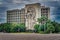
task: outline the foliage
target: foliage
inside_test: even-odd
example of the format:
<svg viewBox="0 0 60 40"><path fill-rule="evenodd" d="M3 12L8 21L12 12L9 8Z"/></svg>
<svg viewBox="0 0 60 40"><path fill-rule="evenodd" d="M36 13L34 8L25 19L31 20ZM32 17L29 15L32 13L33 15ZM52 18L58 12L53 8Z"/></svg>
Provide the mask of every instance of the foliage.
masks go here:
<svg viewBox="0 0 60 40"><path fill-rule="evenodd" d="M50 33L54 32L55 31L55 27L50 23L48 23L47 26L47 30L46 31Z"/></svg>
<svg viewBox="0 0 60 40"><path fill-rule="evenodd" d="M39 31L39 27L40 25L39 24L35 24L34 26L35 32L38 32Z"/></svg>
<svg viewBox="0 0 60 40"><path fill-rule="evenodd" d="M48 18L43 16L41 18L39 18L37 20L39 24L38 25L37 24L34 26L36 31L40 33L44 33L45 32L45 33L52 33L53 32L53 33L59 33L60 32L60 23L58 23L54 21L51 21L50 19L47 19ZM44 24L41 24L42 21L45 21L45 23ZM39 26L38 26L39 25Z"/></svg>
<svg viewBox="0 0 60 40"><path fill-rule="evenodd" d="M37 19L37 20L40 24L43 20L44 21L48 20L46 16L42 16L42 17Z"/></svg>
<svg viewBox="0 0 60 40"><path fill-rule="evenodd" d="M4 31L6 32L10 32L11 30L11 25L8 23L6 23L2 26L4 26Z"/></svg>
<svg viewBox="0 0 60 40"><path fill-rule="evenodd" d="M12 32L25 32L26 29L25 24L21 23L22 24L17 24L16 26L12 28Z"/></svg>
<svg viewBox="0 0 60 40"><path fill-rule="evenodd" d="M60 24L54 21L52 21L53 26L55 27L55 31L53 32L57 33L60 32Z"/></svg>
<svg viewBox="0 0 60 40"><path fill-rule="evenodd" d="M36 30L28 30L26 31L26 28L24 23L16 24L18 23L6 23L0 24L0 32L9 32L7 33L11 32L31 32L44 33L59 33L60 31L60 23L58 23L54 21L52 21L43 16L44 17L38 18L38 20L39 24L36 24L34 25L34 29ZM43 24L40 24L42 21L47 21Z"/></svg>
<svg viewBox="0 0 60 40"><path fill-rule="evenodd" d="M11 27L10 24L11 23L3 23L5 24L0 24L0 31L3 32L10 32Z"/></svg>
<svg viewBox="0 0 60 40"><path fill-rule="evenodd" d="M6 23L2 23L4 24L0 24L0 32L25 32L26 29L25 24L21 23L22 24L18 24Z"/></svg>
<svg viewBox="0 0 60 40"><path fill-rule="evenodd" d="M3 30L3 24L0 24L0 32L4 31Z"/></svg>
<svg viewBox="0 0 60 40"><path fill-rule="evenodd" d="M44 26L46 29L46 26L37 24L35 24L34 28L36 33L37 31L39 33L44 31Z"/></svg>

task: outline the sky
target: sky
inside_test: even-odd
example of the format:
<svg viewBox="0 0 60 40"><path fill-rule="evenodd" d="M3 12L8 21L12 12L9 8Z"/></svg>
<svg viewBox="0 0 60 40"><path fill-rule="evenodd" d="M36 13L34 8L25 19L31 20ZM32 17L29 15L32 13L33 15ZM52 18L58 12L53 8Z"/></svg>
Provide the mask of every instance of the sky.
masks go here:
<svg viewBox="0 0 60 40"><path fill-rule="evenodd" d="M58 0L0 0L0 23L3 23L7 21L6 19L7 19L6 13L8 13L5 11L14 9L18 9L25 8L23 7L27 4L34 3L42 3L40 4L48 7L50 7L50 18L51 20L55 20L55 21L60 23L60 1Z"/></svg>

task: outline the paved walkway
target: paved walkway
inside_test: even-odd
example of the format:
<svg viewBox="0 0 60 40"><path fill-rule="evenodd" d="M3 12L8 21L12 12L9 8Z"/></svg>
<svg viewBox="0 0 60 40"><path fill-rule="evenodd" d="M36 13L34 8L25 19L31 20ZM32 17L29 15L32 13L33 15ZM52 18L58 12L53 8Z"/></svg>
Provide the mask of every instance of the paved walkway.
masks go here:
<svg viewBox="0 0 60 40"><path fill-rule="evenodd" d="M41 34L29 33L0 33L0 40L60 40L60 34Z"/></svg>

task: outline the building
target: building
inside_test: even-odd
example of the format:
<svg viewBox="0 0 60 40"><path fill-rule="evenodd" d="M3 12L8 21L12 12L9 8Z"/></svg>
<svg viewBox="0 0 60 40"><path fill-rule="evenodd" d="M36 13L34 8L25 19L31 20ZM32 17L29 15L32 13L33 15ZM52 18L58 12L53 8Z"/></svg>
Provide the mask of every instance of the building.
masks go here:
<svg viewBox="0 0 60 40"><path fill-rule="evenodd" d="M49 7L41 6L41 16L44 16L48 18L49 20L50 18L50 8ZM40 23L43 24L47 21L45 20L44 20Z"/></svg>
<svg viewBox="0 0 60 40"><path fill-rule="evenodd" d="M32 29L33 30L34 29L34 25L37 24L38 24L37 19L41 17L42 16L47 16L45 17L50 18L50 8L49 7L41 6L41 4L40 3L37 3L33 4L27 4L25 7L26 18L26 22L25 22L27 29ZM44 24L45 22L46 21L42 21L41 24Z"/></svg>
<svg viewBox="0 0 60 40"><path fill-rule="evenodd" d="M34 25L37 24L38 24L37 19L38 18L42 17L40 16L46 16L49 20L50 16L50 8L49 7L41 6L41 4L39 3L36 3L32 4L26 4L24 9L18 10L8 10L7 13L7 22L10 23L14 23L12 22L16 23L14 22L19 23L25 23L27 31L29 29L34 30ZM45 21L42 21L41 24L44 24Z"/></svg>
<svg viewBox="0 0 60 40"><path fill-rule="evenodd" d="M14 10L8 10L7 13L7 23L25 23L25 10L24 9L18 10L20 9L16 9Z"/></svg>

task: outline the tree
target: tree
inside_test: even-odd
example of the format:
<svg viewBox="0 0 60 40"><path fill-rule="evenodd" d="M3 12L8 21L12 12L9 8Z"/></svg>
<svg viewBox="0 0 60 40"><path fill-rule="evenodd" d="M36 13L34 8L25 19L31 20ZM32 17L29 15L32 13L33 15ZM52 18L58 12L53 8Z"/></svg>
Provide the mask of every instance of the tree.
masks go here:
<svg viewBox="0 0 60 40"><path fill-rule="evenodd" d="M54 21L52 21L52 23L55 28L55 33L56 33L60 32L60 24Z"/></svg>
<svg viewBox="0 0 60 40"><path fill-rule="evenodd" d="M39 24L35 24L34 26L35 32L38 32L39 30Z"/></svg>
<svg viewBox="0 0 60 40"><path fill-rule="evenodd" d="M26 30L25 24L23 23L21 23L20 26L20 32L25 32Z"/></svg>
<svg viewBox="0 0 60 40"><path fill-rule="evenodd" d="M3 26L3 31L6 32L10 32L11 30L11 24L9 23L4 23Z"/></svg>
<svg viewBox="0 0 60 40"><path fill-rule="evenodd" d="M46 31L50 33L54 32L55 31L55 27L50 23L48 23L47 26L47 30Z"/></svg>
<svg viewBox="0 0 60 40"><path fill-rule="evenodd" d="M48 19L46 16L43 16L41 18L38 18L37 20L39 23L41 25L40 23L42 22L45 21L44 25ZM45 31L45 27L44 27L44 31ZM44 26L45 26L45 25Z"/></svg>
<svg viewBox="0 0 60 40"><path fill-rule="evenodd" d="M12 29L13 32L25 32L26 28L24 23L19 23L21 24L18 24L14 27Z"/></svg>
<svg viewBox="0 0 60 40"><path fill-rule="evenodd" d="M3 30L3 24L0 24L0 32L4 31Z"/></svg>
<svg viewBox="0 0 60 40"><path fill-rule="evenodd" d="M11 28L11 24L9 23L3 23L1 24L0 25L0 32L10 32Z"/></svg>
<svg viewBox="0 0 60 40"><path fill-rule="evenodd" d="M42 16L42 17L37 19L37 20L40 24L42 21L47 21L48 20L46 16Z"/></svg>

